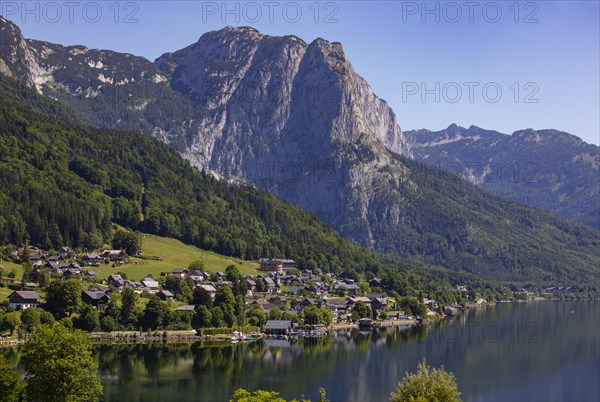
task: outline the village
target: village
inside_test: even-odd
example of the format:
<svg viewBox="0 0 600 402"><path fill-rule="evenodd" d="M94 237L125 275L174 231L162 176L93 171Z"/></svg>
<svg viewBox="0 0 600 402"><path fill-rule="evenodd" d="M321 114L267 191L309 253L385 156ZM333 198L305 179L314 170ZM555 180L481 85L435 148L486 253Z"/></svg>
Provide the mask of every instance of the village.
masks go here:
<svg viewBox="0 0 600 402"><path fill-rule="evenodd" d="M8 297L8 303L11 309L21 312L30 307L43 308L44 304L43 290L48 284L48 278L44 279L43 273L50 273L52 280L78 280L82 283L81 303L92 306L100 314L104 314L112 299L128 288L142 299L156 296L171 306L174 314L182 313L195 314L199 306L193 303L194 299L179 292L173 287L174 283L189 285L193 293L208 294L213 302L220 288L232 288L236 293L243 289L244 311L250 319L244 320L260 328L265 336L287 336L298 333L316 335L332 328L355 328L368 329L378 326L390 326L411 323L443 313L436 301L425 298L418 303L421 309L399 308L397 297L388 294L386 286L381 279L374 277L368 280L355 280L348 272L334 273L316 272L298 269L295 260L260 258L256 275L241 275L232 264L227 268L227 272L217 271L208 273L201 263L192 264L187 268L176 268L160 273L160 277L147 276L139 280L128 279L118 268L131 258L122 250L105 250L101 252L77 254L66 246L51 253L30 246L28 260L32 272L25 278L3 279L13 291ZM115 272L102 279L97 278L96 271L108 267ZM453 315L461 306L446 307L446 314ZM231 272L236 274L237 284L232 283ZM266 319L254 319L261 316L260 311ZM216 327L206 323L203 327ZM317 311L315 315L308 314Z"/></svg>

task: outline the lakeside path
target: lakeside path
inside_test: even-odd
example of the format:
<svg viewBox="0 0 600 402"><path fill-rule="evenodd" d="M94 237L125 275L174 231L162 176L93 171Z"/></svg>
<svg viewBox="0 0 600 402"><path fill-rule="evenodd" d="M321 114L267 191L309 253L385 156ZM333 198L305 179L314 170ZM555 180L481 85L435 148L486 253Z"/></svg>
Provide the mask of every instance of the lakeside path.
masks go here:
<svg viewBox="0 0 600 402"><path fill-rule="evenodd" d="M400 319L398 320L391 320L373 321L374 327L385 327L387 328L404 326L408 327L416 324L416 320L412 319ZM356 329L359 327L358 323L334 323L327 328L328 331L334 330L333 331L352 329Z"/></svg>

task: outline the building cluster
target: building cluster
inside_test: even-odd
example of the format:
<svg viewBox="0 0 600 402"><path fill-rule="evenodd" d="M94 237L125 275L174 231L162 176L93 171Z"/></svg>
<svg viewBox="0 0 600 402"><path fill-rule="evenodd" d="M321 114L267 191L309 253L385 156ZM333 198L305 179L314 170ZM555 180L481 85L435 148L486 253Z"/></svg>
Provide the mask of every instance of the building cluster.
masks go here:
<svg viewBox="0 0 600 402"><path fill-rule="evenodd" d="M328 309L340 320L348 318L354 305L360 302L377 312L396 308L395 299L385 296L383 284L378 278L371 279L366 286L360 286L346 271L340 274L328 273L318 273L297 270L295 261L290 259L260 259L260 273L256 275L245 275L248 309L259 308L267 315L275 308L293 315L301 313L309 306ZM122 250L106 250L99 254L89 253L76 258L66 246L53 255L30 249L30 262L37 270L47 266L56 274L62 275L63 279L86 276L95 278L95 273L88 268L97 266L103 262L122 262L126 256ZM144 292L155 295L165 301L173 301L176 297L171 291L162 288L160 282L153 278L147 277L139 281L125 279L116 272L101 282L109 287L104 290L94 289L83 291L82 301L90 304L103 313L110 300L111 294L110 289L120 292L127 286L139 294ZM161 276L170 276L183 279L190 278L195 287L201 287L214 298L219 288L233 285L222 271L211 275L201 270L190 270L183 268L176 268L169 272L163 272ZM11 307L20 310L40 305L40 295L34 290L36 284L25 284L24 290L13 292L9 298ZM379 292L368 294L362 289L375 289ZM181 306L177 308L193 310L194 306Z"/></svg>
<svg viewBox="0 0 600 402"><path fill-rule="evenodd" d="M105 250L101 253L87 253L78 257L69 247L63 247L54 254L49 253L41 250L36 247L29 246L29 260L34 270L39 270L42 268L48 268L53 274L62 276L64 280L82 275L92 278L96 277L95 271L89 269L83 270L81 268L99 267L101 263L111 263L120 264L124 262L127 257L126 253L122 250ZM25 287L36 287L36 284L30 283Z"/></svg>

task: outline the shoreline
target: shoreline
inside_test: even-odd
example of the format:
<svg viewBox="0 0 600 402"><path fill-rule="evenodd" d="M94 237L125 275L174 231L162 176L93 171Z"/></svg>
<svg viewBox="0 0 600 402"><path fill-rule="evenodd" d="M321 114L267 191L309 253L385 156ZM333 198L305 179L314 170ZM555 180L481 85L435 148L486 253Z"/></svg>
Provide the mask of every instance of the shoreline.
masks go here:
<svg viewBox="0 0 600 402"><path fill-rule="evenodd" d="M219 342L227 341L231 341L232 334L198 335L196 330L164 330L160 331L147 332L133 331L95 332L88 334L94 344L130 344L153 343L159 342L168 343ZM543 301L600 301L600 298L563 298L565 299L537 297L529 300L513 300L494 302L495 303L469 304L463 307L463 311L469 308L480 308L493 306L497 304L512 303L527 303ZM402 326L410 327L419 324L417 320L413 319L401 319L399 320L391 320L375 321L372 329L383 328L399 328ZM344 331L355 329L360 329L358 323L335 323L325 329L322 333L326 333ZM17 347L24 343L26 339L11 338L7 339L0 339L0 347ZM435 318L425 319L421 325L426 325L438 319L444 318L447 316L437 314ZM251 333L250 336L255 339L267 338L261 333Z"/></svg>
<svg viewBox="0 0 600 402"><path fill-rule="evenodd" d="M166 331L168 335L164 336L164 331L155 331L150 334L145 332L133 331L120 331L112 333L91 333L89 334L95 344L100 344L104 343L113 344L130 344L153 343L159 342L164 343L183 343L206 342L231 342L232 334L215 334L202 336L197 334L195 330L185 330L183 331ZM372 329L385 328L407 329L417 324L416 320L405 320L388 320L375 322L380 325L374 325ZM341 323L334 324L319 333L323 334L346 331L348 330L359 329L358 323ZM252 333L247 335L255 340L262 339L272 339L262 333Z"/></svg>

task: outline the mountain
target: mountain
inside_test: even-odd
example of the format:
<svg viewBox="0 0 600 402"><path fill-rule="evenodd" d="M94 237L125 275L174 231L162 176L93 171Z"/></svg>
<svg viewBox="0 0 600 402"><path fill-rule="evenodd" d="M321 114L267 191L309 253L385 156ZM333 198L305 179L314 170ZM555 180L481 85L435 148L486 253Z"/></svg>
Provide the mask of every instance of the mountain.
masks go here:
<svg viewBox="0 0 600 402"><path fill-rule="evenodd" d="M427 130L404 132L411 145L414 156L418 160L443 167L494 193L556 213L568 218L577 220L600 230L600 148L568 133L555 130L521 130L509 135L472 126L467 129L454 124L443 130L434 132Z"/></svg>
<svg viewBox="0 0 600 402"><path fill-rule="evenodd" d="M84 123L100 127L141 131L167 142L195 166L228 179L251 183L318 215L352 238L366 245L373 245L372 223L369 217L370 206L379 205L379 209L390 209L369 190L374 182L385 182L397 186L404 176L404 168L393 159L389 151L408 156L410 152L393 113L386 103L375 96L366 82L354 72L339 43L332 43L319 39L310 44L292 36L277 38L263 35L251 28L228 28L203 35L198 42L180 51L163 55L154 63L132 55L75 46L70 47L23 39L18 27L5 20L0 20L3 40L0 54L8 74L24 81L48 97L62 101L71 107ZM387 225L398 221L399 210L392 207Z"/></svg>
<svg viewBox="0 0 600 402"><path fill-rule="evenodd" d="M0 19L3 44L0 52L5 72L48 97L65 103L82 122L93 126L140 131L168 143L195 166L229 182L253 184L314 213L332 225L342 235L372 249L490 278L507 280L570 281L591 278L598 265L599 232L539 210L497 197L454 175L431 173L431 166L410 160L411 150L387 104L375 96L365 81L354 72L340 44L318 39L308 44L293 36L269 37L251 28L229 28L204 34L198 42L184 49L161 56L155 63L131 55L22 39L16 25ZM232 232L231 241L247 241L248 232ZM194 230L203 237L203 226ZM28 55L23 63L18 54Z"/></svg>
<svg viewBox="0 0 600 402"><path fill-rule="evenodd" d="M131 229L173 238L230 256L252 259L268 256L294 258L302 268L339 272L344 271L355 277L360 274L368 278L377 275L386 289L413 296L424 292L447 304L464 301L464 295L455 286L461 284L488 297L505 298L510 295L507 285L514 290L519 289L514 283L504 284L427 265L415 260L375 254L343 238L328 225L318 220L315 216L264 191L241 185L228 185L198 171L166 144L143 134L87 127L74 120L70 111L57 102L41 97L21 83L0 74L0 255L5 257L19 244L31 244L50 249L65 245L86 248L97 248L110 241L112 224L117 223ZM563 281L573 286L574 291L593 297L598 292L594 282L580 284L572 279L553 277L554 284Z"/></svg>

